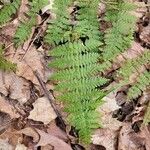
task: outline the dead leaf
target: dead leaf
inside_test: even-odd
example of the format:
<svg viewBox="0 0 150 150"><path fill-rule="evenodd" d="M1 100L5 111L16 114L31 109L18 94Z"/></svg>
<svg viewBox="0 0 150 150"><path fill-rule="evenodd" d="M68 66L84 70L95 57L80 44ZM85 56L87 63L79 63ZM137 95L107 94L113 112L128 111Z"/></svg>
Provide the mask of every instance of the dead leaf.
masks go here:
<svg viewBox="0 0 150 150"><path fill-rule="evenodd" d="M27 150L27 147L24 145L19 143L18 145L17 143L15 150Z"/></svg>
<svg viewBox="0 0 150 150"><path fill-rule="evenodd" d="M65 132L58 127L55 122L56 121L52 121L49 126L47 130L48 133L59 138L60 139L67 142L68 140L68 138L66 132Z"/></svg>
<svg viewBox="0 0 150 150"><path fill-rule="evenodd" d="M7 138L9 142L9 144L13 146L14 149L18 143L18 141L21 141L23 137L22 136L20 133L17 133L19 132L11 127L9 127L4 133L0 135L0 139L6 140ZM7 148L6 150L8 150Z"/></svg>
<svg viewBox="0 0 150 150"><path fill-rule="evenodd" d="M118 149L121 150L144 150L145 140L146 139L139 134L141 133L136 133L132 130L131 125L131 123L125 123L122 128L119 135L118 142Z"/></svg>
<svg viewBox="0 0 150 150"><path fill-rule="evenodd" d="M36 129L40 136L40 139L37 145L36 144L37 148L39 146L45 146L49 144L53 146L55 150L72 150L72 148L66 143L60 139L50 134L46 133L43 131Z"/></svg>
<svg viewBox="0 0 150 150"><path fill-rule="evenodd" d="M16 111L13 106L9 104L9 102L2 97L0 95L0 111L3 112L4 112L10 115L11 119L15 118L19 118L20 116Z"/></svg>
<svg viewBox="0 0 150 150"><path fill-rule="evenodd" d="M110 94L102 99L105 101L103 105L102 104L98 110L100 112L101 116L101 124L104 126L102 127L108 129L113 130L117 130L121 127L122 123L114 118L112 118L113 111L114 111L120 108L117 104L115 98L115 93L110 93Z"/></svg>
<svg viewBox="0 0 150 150"><path fill-rule="evenodd" d="M12 73L8 73L0 71L0 92L4 94L6 97L9 93L9 97L13 99L15 99L22 104L26 102L26 101L30 99L30 89L28 81L24 80L24 79L17 76L16 74Z"/></svg>
<svg viewBox="0 0 150 150"><path fill-rule="evenodd" d="M101 145L105 147L106 149L107 150L116 150L116 149L115 145L116 146L118 131L113 131L109 129L98 129L94 134L93 136L92 134L92 143L97 145Z"/></svg>
<svg viewBox="0 0 150 150"><path fill-rule="evenodd" d="M34 128L28 127L26 128L25 128L19 131L19 133L21 133L31 137L33 137L33 142L35 142L35 143L39 141L39 134L35 131L37 130L32 129Z"/></svg>
<svg viewBox="0 0 150 150"><path fill-rule="evenodd" d="M140 39L144 42L148 44L150 44L150 23L149 25L143 28L141 34L140 35Z"/></svg>
<svg viewBox="0 0 150 150"><path fill-rule="evenodd" d="M57 117L56 114L51 106L50 102L49 101L46 97L41 97L43 98L38 98L33 105L34 107L34 108L30 113L29 117L28 118L36 121L40 121L44 123L44 124L48 124L49 123Z"/></svg>
<svg viewBox="0 0 150 150"><path fill-rule="evenodd" d="M0 150L13 150L13 146L8 143L8 139L2 140L4 139L0 139Z"/></svg>
<svg viewBox="0 0 150 150"><path fill-rule="evenodd" d="M40 74L42 78L43 81L47 81L47 77L45 77L44 69L45 69L43 64L41 60L44 60L44 56L37 52L38 51L34 48L36 47L32 47L29 52L25 55L25 58L21 61L18 60L18 56L15 57L17 58L14 58L14 61L17 65L17 71L16 73L17 75L22 77L25 78L25 79L30 81L37 85L39 85L39 83L33 71L37 70ZM17 55L19 55L19 51L18 53Z"/></svg>
<svg viewBox="0 0 150 150"><path fill-rule="evenodd" d="M52 146L51 145L47 145L45 146L41 146L41 150L54 150Z"/></svg>

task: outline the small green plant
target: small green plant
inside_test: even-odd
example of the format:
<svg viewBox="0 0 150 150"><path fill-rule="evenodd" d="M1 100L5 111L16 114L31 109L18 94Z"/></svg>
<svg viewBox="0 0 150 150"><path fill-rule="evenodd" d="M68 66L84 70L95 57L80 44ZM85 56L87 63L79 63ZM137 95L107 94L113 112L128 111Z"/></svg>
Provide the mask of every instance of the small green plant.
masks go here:
<svg viewBox="0 0 150 150"><path fill-rule="evenodd" d="M4 56L4 50L0 44L0 69L4 71L13 71L11 70L15 71L16 67L16 65L11 63L11 62L5 59Z"/></svg>

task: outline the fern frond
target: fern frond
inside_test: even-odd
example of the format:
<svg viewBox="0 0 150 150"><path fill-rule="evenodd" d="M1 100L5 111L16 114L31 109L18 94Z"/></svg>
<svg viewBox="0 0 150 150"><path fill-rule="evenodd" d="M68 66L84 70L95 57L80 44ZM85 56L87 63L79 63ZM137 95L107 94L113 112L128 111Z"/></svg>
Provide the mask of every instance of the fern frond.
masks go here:
<svg viewBox="0 0 150 150"><path fill-rule="evenodd" d="M112 28L107 29L105 36L105 45L103 52L103 56L104 62L103 66L105 66L107 70L110 66L106 66L105 63L108 63L113 61L119 54L123 52L130 47L133 40L133 35L136 21L136 17L132 15L131 15L130 11L136 8L135 7L133 4L132 4L128 2L121 0L123 1L118 1L114 0L112 1L106 1L106 5L108 3L107 7L106 6L107 11L106 16L106 21L108 21L112 23ZM112 2L113 3L110 3L108 2ZM102 71L104 71L103 69Z"/></svg>
<svg viewBox="0 0 150 150"><path fill-rule="evenodd" d="M142 91L146 90L147 87L150 86L150 72L146 71L142 74L141 74L137 80L137 83L130 88L129 87L128 95L128 99L135 99L141 95L142 93Z"/></svg>
<svg viewBox="0 0 150 150"><path fill-rule="evenodd" d="M105 92L98 90L98 87L104 85L109 81L106 78L100 77L97 74L101 66L99 63L100 56L99 53L99 48L102 44L100 41L99 25L97 17L97 8L99 1L97 0L80 0L76 1L76 5L79 6L79 9L75 15L76 21L72 20L70 13L67 11L72 1L63 1L57 0L53 3L58 2L63 3L61 7L58 3L54 5L56 15L56 19L51 23L48 29L46 37L46 41L55 46L49 54L49 55L54 57L55 59L50 62L49 66L59 70L51 76L50 80L57 80L59 81L54 90L61 92L61 95L57 98L63 101L65 105L65 110L69 115L68 119L71 124L76 127L79 132L80 139L86 143L89 143L93 129L99 127L99 114L95 110L101 103L101 99L105 96Z"/></svg>
<svg viewBox="0 0 150 150"><path fill-rule="evenodd" d="M0 11L0 25L4 24L5 23L6 23L11 20L12 15L16 14L17 11L21 4L21 0L15 0L11 3L8 3L3 6Z"/></svg>
<svg viewBox="0 0 150 150"><path fill-rule="evenodd" d="M14 41L16 47L17 47L23 44L30 36L32 32L32 28L35 26L36 26L37 23L36 16L39 12L40 10L41 9L48 4L48 1L46 0L33 0L33 1L29 3L30 8L31 8L29 12L27 12L27 14L25 15L27 15L29 19L25 21L23 20L18 28L15 34Z"/></svg>
<svg viewBox="0 0 150 150"><path fill-rule="evenodd" d="M136 58L128 60L129 61L126 61L119 71L119 74L126 83L129 83L127 82L126 82L133 73L138 72L138 71L140 68L142 66L150 63L150 54L149 50L145 50L144 53Z"/></svg>

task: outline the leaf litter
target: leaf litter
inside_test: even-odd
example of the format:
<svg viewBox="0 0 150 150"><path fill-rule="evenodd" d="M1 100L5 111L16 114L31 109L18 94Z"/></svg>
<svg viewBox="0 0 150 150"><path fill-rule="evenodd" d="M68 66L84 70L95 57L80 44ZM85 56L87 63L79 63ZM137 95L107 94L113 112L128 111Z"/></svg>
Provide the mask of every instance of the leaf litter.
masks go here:
<svg viewBox="0 0 150 150"><path fill-rule="evenodd" d="M74 140L69 133L61 129L59 119L58 124L56 121L59 117L51 105L49 100L44 94L43 90L34 72L38 71L43 82L47 87L54 87L48 82L47 68L45 67L47 63L45 57L45 53L48 53L42 47L38 48L34 44L34 42L36 35L41 36L44 32L43 30L41 34L35 32L35 28L33 28L31 37L29 39L24 45L16 50L12 44L13 40L12 40L16 29L19 24L19 20L24 17L24 13L28 10L27 4L27 0L22 0L22 4L17 17L9 23L4 26L0 32L0 39L6 46L6 58L17 64L17 73L8 73L0 72L0 117L0 149L5 150L23 150L34 149L39 147L43 150L72 150L70 142L76 146L77 143L74 136ZM115 150L116 148L119 150L150 150L149 140L150 136L150 131L149 127L145 128L140 124L136 133L132 127L137 125L135 124L143 119L143 113L148 102L147 97L143 93L144 98L139 100L140 108L137 103L136 105L129 115L128 113L124 118L125 122L120 121L112 117L115 110L123 110L123 105L129 107L124 100L126 101L126 97L122 95L118 99L122 99L121 104L117 106L116 97L117 93L114 93L104 98L107 102L98 110L102 115L102 121L104 125L104 129L99 129L93 134L92 139L94 145L98 145L108 150ZM143 44L147 48L149 45L149 25L144 25L141 23L146 22L147 14L147 8L142 8L133 13L139 18L144 18L137 28L137 41L134 42L129 50L119 56L111 68L108 72L118 69L122 65L126 59L132 59L144 52ZM27 106L27 102L31 100L32 95L31 86L31 82L35 88L34 94L38 96L30 103L31 111L26 110ZM99 13L102 14L105 12L105 6L101 4ZM49 7L53 7L51 2L50 5L42 9L42 12L45 13ZM13 104L14 100L22 107L17 109ZM14 122L20 123L24 124L18 129ZM41 19L38 14L37 19L40 25ZM18 109L24 108L22 114ZM61 103L56 107L62 107ZM63 117L67 115L61 112ZM45 26L40 27L45 30ZM80 145L75 147L81 147ZM30 120L32 120L32 125Z"/></svg>

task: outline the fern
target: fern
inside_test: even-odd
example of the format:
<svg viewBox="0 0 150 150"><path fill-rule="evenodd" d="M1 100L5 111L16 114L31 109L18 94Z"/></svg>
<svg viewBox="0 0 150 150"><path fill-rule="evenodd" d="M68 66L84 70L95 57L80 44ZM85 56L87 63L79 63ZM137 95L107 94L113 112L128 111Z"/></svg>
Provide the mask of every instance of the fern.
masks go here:
<svg viewBox="0 0 150 150"><path fill-rule="evenodd" d="M17 11L20 6L21 2L21 0L15 0L11 3L8 3L4 5L0 11L0 25L4 24L5 23L6 23L11 20L12 15L16 14Z"/></svg>
<svg viewBox="0 0 150 150"><path fill-rule="evenodd" d="M56 15L56 19L49 23L51 24L48 26L47 33L45 37L45 41L52 44L52 45L59 44L59 42L71 41L70 40L70 36L72 28L71 18L70 15L69 10L67 10L69 6L73 3L73 0L66 0L62 1L58 0L55 0L55 2L53 8L54 8L53 11Z"/></svg>
<svg viewBox="0 0 150 150"><path fill-rule="evenodd" d="M135 99L141 95L142 93L142 91L146 90L147 87L150 86L150 73L147 71L146 71L142 74L141 74L137 80L137 83L130 88L129 89L128 94L128 98L131 99Z"/></svg>
<svg viewBox="0 0 150 150"><path fill-rule="evenodd" d="M93 129L99 127L99 116L95 109L100 105L102 97L106 94L96 88L105 84L109 81L106 78L100 77L97 74L100 68L99 61L99 56L98 49L102 44L100 41L100 37L98 21L97 16L97 8L99 1L83 1L78 0L76 4L80 8L75 15L75 20L71 20L72 15L67 11L69 6L74 3L71 1L64 1L56 0L54 6L56 15L56 19L49 26L46 37L46 41L55 46L54 47L49 54L55 58L52 62L50 62L49 66L57 69L58 71L52 75L50 79L59 81L58 85L54 89L63 93L57 98L65 103L65 109L69 114L68 121L79 130L79 135L81 140L89 144L91 138L91 134ZM60 5L59 2L64 3ZM75 24L71 23L75 21Z"/></svg>
<svg viewBox="0 0 150 150"><path fill-rule="evenodd" d="M119 74L122 78L123 82L129 83L128 82L128 80L130 76L134 73L138 72L138 71L141 67L141 66L149 64L150 60L150 54L149 50L145 50L145 52L141 55L136 58L126 61L119 71Z"/></svg>
<svg viewBox="0 0 150 150"><path fill-rule="evenodd" d="M37 23L36 16L39 12L41 8L42 8L49 2L46 0L32 0L32 2L29 2L30 10L30 11L25 14L27 15L29 19L25 21L23 21L25 20L21 21L21 25L18 28L15 34L14 41L14 42L16 46L17 47L21 45L28 39L32 32L32 27L36 26Z"/></svg>
<svg viewBox="0 0 150 150"><path fill-rule="evenodd" d="M119 0L119 1L114 0L112 1L106 1L107 7L105 8L107 8L105 20L112 23L112 28L107 29L106 33L105 34L105 47L104 47L102 59L104 59L104 63L102 65L102 71L106 70L107 69L111 66L112 63L111 63L117 56L128 48L129 48L133 40L133 34L136 21L136 17L135 17L132 15L131 15L130 11L135 9L135 6L132 4L123 0Z"/></svg>
<svg viewBox="0 0 150 150"><path fill-rule="evenodd" d="M4 57L4 50L0 44L0 69L4 71L12 71L10 70L15 71L16 69L16 65L12 63L11 62L6 60Z"/></svg>

